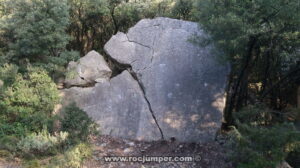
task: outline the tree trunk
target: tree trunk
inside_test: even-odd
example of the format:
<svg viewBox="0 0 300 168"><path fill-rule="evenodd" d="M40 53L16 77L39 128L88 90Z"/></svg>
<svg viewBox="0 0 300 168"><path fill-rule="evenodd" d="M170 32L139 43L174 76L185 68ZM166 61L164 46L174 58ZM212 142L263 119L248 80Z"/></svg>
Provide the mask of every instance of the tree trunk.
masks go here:
<svg viewBox="0 0 300 168"><path fill-rule="evenodd" d="M234 81L232 88L232 92L227 92L228 96L227 97L226 107L224 111L226 118L225 117L227 126L228 125L232 125L234 124L233 117L232 115L233 111L237 111L241 109L243 105L238 103L243 102L244 102L244 94L248 88L248 79L251 66L251 62L253 61L254 56L253 51L255 48L256 41L256 37L250 37L249 40L248 46L248 50L245 58L243 67L239 70L240 74L239 74L237 79L234 79L235 74L229 77L234 78L229 80ZM233 68L232 71L234 70Z"/></svg>
<svg viewBox="0 0 300 168"><path fill-rule="evenodd" d="M300 85L298 86L297 97L297 107L300 108Z"/></svg>

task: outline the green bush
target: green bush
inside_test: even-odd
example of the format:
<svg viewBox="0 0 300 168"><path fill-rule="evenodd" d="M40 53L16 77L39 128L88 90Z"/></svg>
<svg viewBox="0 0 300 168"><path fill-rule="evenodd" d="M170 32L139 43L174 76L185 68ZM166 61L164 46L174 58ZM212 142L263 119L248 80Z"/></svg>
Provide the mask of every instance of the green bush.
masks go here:
<svg viewBox="0 0 300 168"><path fill-rule="evenodd" d="M0 148L0 158L12 158L13 157L11 152L6 150L1 150Z"/></svg>
<svg viewBox="0 0 300 168"><path fill-rule="evenodd" d="M41 164L40 164L39 160L33 159L35 160L31 160L27 161L26 160L22 163L22 167L25 168L42 168Z"/></svg>
<svg viewBox="0 0 300 168"><path fill-rule="evenodd" d="M52 112L55 105L59 103L60 99L58 91L55 84L47 74L46 71L40 68L36 68L28 67L28 73L24 75L19 74L15 75L15 79L3 77L5 86L8 83L12 83L0 96L1 101L0 102L1 111L0 118L3 121L0 125L0 131L4 132L6 130L9 134L13 134L15 132L12 130L20 130L18 128L31 131L36 132L42 129L44 125L47 125L49 120L52 116ZM8 129L10 125L16 127L10 131ZM26 135L25 131L23 135Z"/></svg>
<svg viewBox="0 0 300 168"><path fill-rule="evenodd" d="M69 14L68 12L69 8L67 0L34 0L30 1L18 0L13 1L7 1L1 2L4 4L5 10L9 11L9 17L3 17L0 24L1 32L3 32L5 37L9 38L9 54L13 56L13 60L17 62L25 58L29 59L31 62L40 61L44 61L45 57L49 56L56 57L64 50L70 38L65 31L69 23Z"/></svg>
<svg viewBox="0 0 300 168"><path fill-rule="evenodd" d="M177 0L176 3L172 9L171 14L172 12L172 17L179 19L187 20L191 20L192 19L192 15L193 5L194 1L192 0Z"/></svg>
<svg viewBox="0 0 300 168"><path fill-rule="evenodd" d="M53 149L66 142L68 135L68 133L64 132L60 132L58 135L54 136L50 135L50 133L46 130L45 129L38 133L33 133L21 139L21 140L17 145L18 149L27 154L29 153L34 154L40 154L38 155L44 154L48 154L49 151L53 151Z"/></svg>
<svg viewBox="0 0 300 168"><path fill-rule="evenodd" d="M18 73L18 66L17 66L13 64L5 64L1 66L0 67L0 80L4 81L3 82L3 86L5 87L10 86L12 85L19 74Z"/></svg>
<svg viewBox="0 0 300 168"><path fill-rule="evenodd" d="M5 136L1 138L0 139L0 150L3 149L1 150L6 150L11 152L15 152L17 149L16 145L19 141L19 139L15 136Z"/></svg>
<svg viewBox="0 0 300 168"><path fill-rule="evenodd" d="M237 120L237 128L239 129L234 129L233 144L232 142L230 146L234 148L233 157L234 161L237 165L238 168L268 168L275 167L281 162L287 159L288 154L295 151L298 147L294 144L300 144L300 132L296 130L294 124L292 123L279 122L276 117L277 113L272 113L272 111L268 109L261 106L250 106L243 110L238 112L239 114L235 115Z"/></svg>
<svg viewBox="0 0 300 168"><path fill-rule="evenodd" d="M49 168L67 168L65 167L72 168L80 168L84 160L90 158L92 155L92 151L91 146L85 143L79 143L79 144L71 148L64 153L64 155L57 156L52 159L47 166L44 167Z"/></svg>
<svg viewBox="0 0 300 168"><path fill-rule="evenodd" d="M44 69L48 72L52 79L56 81L60 78L63 78L66 71L66 65L71 61L76 61L80 58L80 54L76 51L64 51L57 57L50 57L50 56L46 58L46 62L39 62L32 64L34 65L40 67Z"/></svg>
<svg viewBox="0 0 300 168"><path fill-rule="evenodd" d="M268 125L273 122L275 116L273 115L271 110L261 105L249 105L249 106L245 108L241 111L234 114L234 118L236 119L238 123L241 123L253 126L259 126Z"/></svg>
<svg viewBox="0 0 300 168"><path fill-rule="evenodd" d="M97 128L97 126L86 113L75 105L75 103L73 103L63 109L63 115L64 115L61 121L62 129L62 131L65 131L70 133L70 139L73 141L81 140L82 141L86 141L89 135L90 135L96 132Z"/></svg>

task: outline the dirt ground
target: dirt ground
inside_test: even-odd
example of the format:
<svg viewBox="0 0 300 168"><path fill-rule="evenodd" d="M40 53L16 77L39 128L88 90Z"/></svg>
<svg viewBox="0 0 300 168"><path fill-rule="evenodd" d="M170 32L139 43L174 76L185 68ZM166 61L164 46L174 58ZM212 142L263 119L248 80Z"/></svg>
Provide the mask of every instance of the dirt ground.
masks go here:
<svg viewBox="0 0 300 168"><path fill-rule="evenodd" d="M93 145L93 154L92 158L86 161L82 166L82 168L231 168L233 167L231 163L228 158L228 152L223 146L216 142L206 143L201 144L199 143L181 143L175 140L161 141L154 141L150 142L130 140L101 135L101 136L92 137L91 141ZM104 159L105 156L135 156L142 157L140 156L181 157L191 157L196 158L192 161L184 162L146 162L106 162ZM21 168L20 163L16 162L8 162L0 159L0 168Z"/></svg>
<svg viewBox="0 0 300 168"><path fill-rule="evenodd" d="M108 136L100 136L92 138L92 143L95 145L93 153L93 158L87 161L84 165L84 167L91 168L233 168L228 158L227 153L228 153L223 146L216 142L207 143L203 144L193 143L180 143L175 140L163 141L156 141L150 142L138 141L115 138ZM105 156L167 156L186 157L190 156L195 157L197 161L187 162L148 162L144 163L140 162L107 162L102 158Z"/></svg>

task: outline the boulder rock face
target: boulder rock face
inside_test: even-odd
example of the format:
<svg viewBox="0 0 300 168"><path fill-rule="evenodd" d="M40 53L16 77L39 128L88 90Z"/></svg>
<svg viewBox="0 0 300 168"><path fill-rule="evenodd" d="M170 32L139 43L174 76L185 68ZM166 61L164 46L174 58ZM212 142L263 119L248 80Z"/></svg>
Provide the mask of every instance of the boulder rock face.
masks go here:
<svg viewBox="0 0 300 168"><path fill-rule="evenodd" d="M145 95L151 106L154 114L163 133L166 138L174 137L181 141L208 141L213 139L216 132L221 126L222 116L222 112L225 105L225 98L224 93L226 82L226 76L229 71L229 67L219 64L216 57L213 53L213 46L201 47L195 43L191 42L193 37L205 35L196 23L165 18L157 18L152 20L148 19L140 20L127 34L119 33L112 37L110 41L105 46L105 51L113 58L121 63L131 65L139 80L145 90Z"/></svg>
<svg viewBox="0 0 300 168"><path fill-rule="evenodd" d="M67 69L67 77L65 81L65 85L68 87L75 86L87 86L93 84L97 82L101 82L106 80L109 79L112 73L111 69L108 66L106 62L103 57L98 53L96 51L92 51L87 54L87 55L83 57L77 62L70 62Z"/></svg>
<svg viewBox="0 0 300 168"><path fill-rule="evenodd" d="M65 98L70 99L64 101L75 101L80 108L87 112L89 116L93 118L100 126L102 135L103 134L133 139L146 140L158 140L161 136L158 128L154 120L138 83L133 78L128 71L123 71L121 74L113 78L109 81L105 81L101 83L97 83L94 87L87 88L73 87L69 89L65 89L63 92Z"/></svg>
<svg viewBox="0 0 300 168"><path fill-rule="evenodd" d="M132 69L130 73L126 70L112 79L97 83L98 75L91 75L97 77L90 78L82 77L96 82L94 87L86 88L74 87L64 90L66 100L73 100L95 120L100 124L102 133L131 139L152 140L156 140L162 138L168 139L173 137L179 141L192 142L205 142L213 140L216 132L220 128L223 116L222 112L225 105L225 98L224 94L226 83L226 77L229 72L229 67L218 63L215 50L213 46L202 47L192 42L192 38L205 35L196 23L166 18L158 18L154 19L143 19L130 29L127 34L123 33L118 33L111 38L104 48L107 54L116 61L122 64L130 65ZM91 65L99 66L97 62L92 60L87 60L86 65ZM76 71L81 80L80 71Z"/></svg>

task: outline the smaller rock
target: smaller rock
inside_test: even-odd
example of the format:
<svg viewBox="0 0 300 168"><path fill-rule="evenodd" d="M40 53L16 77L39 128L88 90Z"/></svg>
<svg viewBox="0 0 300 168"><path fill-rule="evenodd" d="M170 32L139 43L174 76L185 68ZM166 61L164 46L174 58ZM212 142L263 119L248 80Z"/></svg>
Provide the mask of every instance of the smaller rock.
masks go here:
<svg viewBox="0 0 300 168"><path fill-rule="evenodd" d="M131 151L132 153L132 149L130 148L126 148L126 150L125 148L123 152L126 154L130 153Z"/></svg>
<svg viewBox="0 0 300 168"><path fill-rule="evenodd" d="M136 145L135 144L134 142L131 142L127 143L127 144L132 147Z"/></svg>
<svg viewBox="0 0 300 168"><path fill-rule="evenodd" d="M108 146L107 145L106 143L103 143L99 146L104 147Z"/></svg>
<svg viewBox="0 0 300 168"><path fill-rule="evenodd" d="M112 72L104 58L104 57L95 51L90 51L87 55L83 57L77 62L71 61L69 64L67 69L66 78L64 83L66 87L77 86L88 86L97 83L101 83L109 79L112 73Z"/></svg>
<svg viewBox="0 0 300 168"><path fill-rule="evenodd" d="M278 166L277 164L276 168L293 168L285 161L281 162Z"/></svg>

